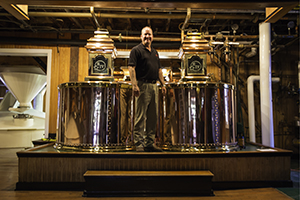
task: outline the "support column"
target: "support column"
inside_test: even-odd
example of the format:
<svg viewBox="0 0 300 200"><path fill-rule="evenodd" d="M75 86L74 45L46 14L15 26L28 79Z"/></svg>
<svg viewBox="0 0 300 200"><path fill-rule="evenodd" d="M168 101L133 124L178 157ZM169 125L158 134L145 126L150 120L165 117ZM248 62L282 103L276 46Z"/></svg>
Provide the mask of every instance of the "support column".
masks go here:
<svg viewBox="0 0 300 200"><path fill-rule="evenodd" d="M260 90L261 112L261 120L262 140L262 144L267 146L274 147L274 141L273 118L272 94L271 66L271 27L270 23L261 23L259 26L259 54L260 60L259 58L260 64Z"/></svg>

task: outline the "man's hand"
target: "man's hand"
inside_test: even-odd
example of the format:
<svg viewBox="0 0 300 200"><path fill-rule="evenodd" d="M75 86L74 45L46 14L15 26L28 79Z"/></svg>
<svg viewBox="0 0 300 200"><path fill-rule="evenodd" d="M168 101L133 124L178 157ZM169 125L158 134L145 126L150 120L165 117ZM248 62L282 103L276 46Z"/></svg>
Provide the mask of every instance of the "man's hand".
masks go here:
<svg viewBox="0 0 300 200"><path fill-rule="evenodd" d="M163 84L162 89L162 94L165 95L166 95L166 88Z"/></svg>
<svg viewBox="0 0 300 200"><path fill-rule="evenodd" d="M162 70L160 67L158 74L160 83L161 84L162 92L163 95L166 95L166 89L163 75Z"/></svg>
<svg viewBox="0 0 300 200"><path fill-rule="evenodd" d="M136 66L128 66L130 77L132 85L132 92L133 96L138 97L140 94L140 90L137 84L136 76L135 67Z"/></svg>
<svg viewBox="0 0 300 200"><path fill-rule="evenodd" d="M138 86L137 85L133 85L132 88L133 94L136 98L137 97L140 95L140 91Z"/></svg>

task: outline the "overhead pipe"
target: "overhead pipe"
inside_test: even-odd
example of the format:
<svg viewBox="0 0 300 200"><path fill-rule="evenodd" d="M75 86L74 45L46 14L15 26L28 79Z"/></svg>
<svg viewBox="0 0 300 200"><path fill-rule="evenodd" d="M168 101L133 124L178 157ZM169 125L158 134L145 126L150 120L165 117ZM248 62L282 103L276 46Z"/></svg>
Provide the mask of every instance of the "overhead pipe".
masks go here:
<svg viewBox="0 0 300 200"><path fill-rule="evenodd" d="M229 39L259 39L259 35L227 35L225 36ZM228 44L233 46L233 45L241 47L257 47L260 45L254 44L242 44L238 42L228 42ZM128 36L121 36L123 37L127 37L128 40L140 40L140 37ZM211 39L216 37L216 35L212 35L211 34L207 35L203 35L204 38L208 38ZM218 41L214 41L210 44L220 44L220 45L224 44L224 42ZM180 41L180 39L178 38L163 38L166 40L173 40ZM299 36L297 35L289 35L290 38L293 38L298 39ZM278 35L277 38L286 38L286 35ZM159 34L171 34L167 32L166 33L162 32ZM155 40L156 36L154 39ZM175 32L174 34L176 34Z"/></svg>
<svg viewBox="0 0 300 200"><path fill-rule="evenodd" d="M85 46L86 44L86 40L79 40L63 39L59 39L39 38L23 38L17 37L19 38L13 37L0 37L0 43L5 44L21 44L42 45L47 45L51 46L62 45L68 45ZM153 46L157 48L178 49L180 48L180 43L170 42L157 42L153 43ZM132 47L138 44L136 43L138 42L121 42L115 41L115 46L120 47L120 46L124 47L125 46Z"/></svg>
<svg viewBox="0 0 300 200"><path fill-rule="evenodd" d="M124 40L125 40L129 41L127 40L139 41L140 39L140 37L130 36L122 36L121 34L118 36L111 36L109 37L115 40L119 40L120 42ZM155 37L154 36L153 41L168 42L179 42L182 40L179 38L171 38L159 37Z"/></svg>
<svg viewBox="0 0 300 200"><path fill-rule="evenodd" d="M59 39L38 38L25 38L17 37L19 38L13 37L2 37L1 39L0 37L0 42L4 43L17 44L24 43L28 44L47 45L74 45L83 46L86 44L86 40L81 40ZM171 48L175 48L180 47L181 38L159 37L154 37L153 40L157 42L154 43L155 46L159 42L161 46L158 45L159 48L166 47ZM127 44L132 45L137 44L133 42L121 42L124 41L139 41L140 39L139 37L131 36L122 36L118 35L118 36L111 35L110 38L112 38L116 43L116 45L123 45ZM229 44L238 48L247 48L258 47L258 45L246 45L242 44L238 45L231 44L229 41Z"/></svg>
<svg viewBox="0 0 300 200"><path fill-rule="evenodd" d="M260 94L261 110L261 115L262 137L262 144L267 146L274 147L274 131L273 126L272 91L271 68L271 27L270 23L259 23L259 58L260 82L260 88L261 96Z"/></svg>
<svg viewBox="0 0 300 200"><path fill-rule="evenodd" d="M256 81L260 81L260 76L258 75L252 75L247 78L247 89L248 107L248 114L249 132L249 138L250 142L252 142L256 143L256 139L255 124L255 112L254 93L254 82ZM279 82L281 78L275 77L273 79L272 77L272 82Z"/></svg>

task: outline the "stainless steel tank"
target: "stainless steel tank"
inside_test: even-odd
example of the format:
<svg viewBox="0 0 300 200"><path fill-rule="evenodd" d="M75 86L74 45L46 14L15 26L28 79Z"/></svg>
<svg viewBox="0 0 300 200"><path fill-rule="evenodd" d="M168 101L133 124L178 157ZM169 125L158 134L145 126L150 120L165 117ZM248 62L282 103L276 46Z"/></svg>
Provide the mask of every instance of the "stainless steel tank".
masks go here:
<svg viewBox="0 0 300 200"><path fill-rule="evenodd" d="M236 137L235 102L235 93L234 86L226 83L199 81L195 81L191 82L166 83L167 94L164 97L161 92L159 97L160 101L159 108L160 116L158 138L159 145L165 150L178 151L193 151L216 150L229 150L237 146Z"/></svg>
<svg viewBox="0 0 300 200"><path fill-rule="evenodd" d="M55 147L59 149L87 150L92 151L115 151L130 150L132 147L132 136L130 116L132 115L132 97L131 86L127 83L120 83L100 81L95 81L93 82L70 82L59 85L58 104L57 131L57 142Z"/></svg>

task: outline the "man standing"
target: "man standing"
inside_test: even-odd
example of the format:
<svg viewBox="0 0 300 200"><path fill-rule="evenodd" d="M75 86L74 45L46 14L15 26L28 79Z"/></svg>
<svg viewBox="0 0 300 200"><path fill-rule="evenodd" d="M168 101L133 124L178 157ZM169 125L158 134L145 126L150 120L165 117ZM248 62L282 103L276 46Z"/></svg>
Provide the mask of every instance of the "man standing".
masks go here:
<svg viewBox="0 0 300 200"><path fill-rule="evenodd" d="M153 36L153 32L151 28L146 26L142 29L141 34L141 43L133 48L130 53L128 68L129 70L133 93L136 101L134 129L133 131L134 135L134 142L136 147L136 151L158 152L163 151L154 145L156 130L157 126L158 110L158 87L156 83L158 79L162 86L162 91L164 95L166 93L166 89L164 85L164 81L161 68L159 57L157 52L152 46ZM145 125L145 119L146 121L146 128Z"/></svg>

